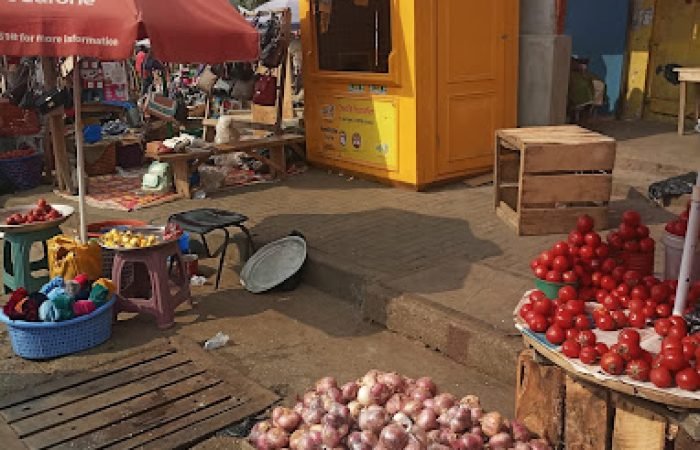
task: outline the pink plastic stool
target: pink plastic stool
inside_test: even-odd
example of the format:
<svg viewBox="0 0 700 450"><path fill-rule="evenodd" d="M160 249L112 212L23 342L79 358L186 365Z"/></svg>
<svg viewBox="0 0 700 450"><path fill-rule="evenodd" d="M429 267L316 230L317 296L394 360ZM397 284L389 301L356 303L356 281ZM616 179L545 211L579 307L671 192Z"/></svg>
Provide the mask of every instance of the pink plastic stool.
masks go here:
<svg viewBox="0 0 700 450"><path fill-rule="evenodd" d="M124 311L129 312L146 313L154 316L160 329L170 328L174 323L174 312L178 305L186 301L192 306L189 282L177 240L164 245L132 251L117 251L114 259L112 277L116 287L119 299L115 309L117 313ZM123 267L128 263L144 266L148 273L148 278L144 286L138 286L138 280L128 283L127 277L122 278ZM148 289L150 283L150 298L144 298L143 291Z"/></svg>

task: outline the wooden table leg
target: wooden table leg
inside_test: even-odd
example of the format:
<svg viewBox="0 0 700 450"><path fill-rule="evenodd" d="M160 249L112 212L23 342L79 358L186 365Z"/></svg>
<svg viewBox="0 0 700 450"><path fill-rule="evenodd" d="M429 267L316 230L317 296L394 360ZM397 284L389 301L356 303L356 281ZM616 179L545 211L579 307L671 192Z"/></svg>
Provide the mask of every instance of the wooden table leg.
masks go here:
<svg viewBox="0 0 700 450"><path fill-rule="evenodd" d="M270 158L276 167L278 172L277 177L281 179L286 178L287 174L286 160L285 147L284 145L279 145L270 148Z"/></svg>
<svg viewBox="0 0 700 450"><path fill-rule="evenodd" d="M177 193L183 196L187 199L191 198L189 178L189 169L187 160L176 160L170 163L172 165L174 182Z"/></svg>
<svg viewBox="0 0 700 450"><path fill-rule="evenodd" d="M681 81L680 86L680 100L678 120L678 134L683 136L684 132L684 125L686 105L687 85L686 81Z"/></svg>

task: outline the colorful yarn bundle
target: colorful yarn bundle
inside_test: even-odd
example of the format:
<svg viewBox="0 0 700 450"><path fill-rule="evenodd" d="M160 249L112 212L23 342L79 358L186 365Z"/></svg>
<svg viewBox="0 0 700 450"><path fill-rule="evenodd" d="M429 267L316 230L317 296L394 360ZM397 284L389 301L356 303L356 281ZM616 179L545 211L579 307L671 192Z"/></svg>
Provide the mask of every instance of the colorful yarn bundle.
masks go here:
<svg viewBox="0 0 700 450"><path fill-rule="evenodd" d="M13 320L39 321L39 312L40 306L46 301L46 296L40 293L28 294L26 290L22 288L19 288L11 294L9 301L3 308L3 313Z"/></svg>
<svg viewBox="0 0 700 450"><path fill-rule="evenodd" d="M87 300L78 300L73 303L73 312L75 316L81 316L89 314L96 310L96 306L94 302Z"/></svg>
<svg viewBox="0 0 700 450"><path fill-rule="evenodd" d="M112 281L105 278L101 278L94 282L89 296L89 300L96 304L97 307L101 306L106 303L113 293L115 292L116 288Z"/></svg>

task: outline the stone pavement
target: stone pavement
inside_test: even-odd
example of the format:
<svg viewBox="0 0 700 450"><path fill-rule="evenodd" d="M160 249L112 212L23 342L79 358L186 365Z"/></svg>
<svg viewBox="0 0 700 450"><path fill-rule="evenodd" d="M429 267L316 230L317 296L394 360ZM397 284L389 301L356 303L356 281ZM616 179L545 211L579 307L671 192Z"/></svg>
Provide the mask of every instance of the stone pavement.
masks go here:
<svg viewBox="0 0 700 450"><path fill-rule="evenodd" d="M461 182L420 194L311 169L307 174L290 178L282 183L244 188L217 194L208 199L180 201L133 213L124 213L90 208L88 215L90 222L120 217L140 218L161 223L173 212L200 207L215 207L238 211L248 215L257 241L267 242L297 229L307 236L310 247L310 265L305 279L315 287L351 303L366 318L400 334L416 339L468 366L472 366L512 383L515 378L514 368L520 340L512 325L512 311L522 292L533 285L528 262L543 249L562 237L518 237L494 215L492 187L469 188ZM638 208L657 234L670 216L668 211L651 206L636 189L628 189L612 203L611 224L615 222L625 208ZM25 203L37 198L37 192L30 192L7 200L8 205ZM224 278L235 277L231 269L239 263L238 253L231 252ZM623 140L619 156L627 158L638 146L626 146ZM74 217L68 225L77 225ZM49 201L59 201L51 195Z"/></svg>

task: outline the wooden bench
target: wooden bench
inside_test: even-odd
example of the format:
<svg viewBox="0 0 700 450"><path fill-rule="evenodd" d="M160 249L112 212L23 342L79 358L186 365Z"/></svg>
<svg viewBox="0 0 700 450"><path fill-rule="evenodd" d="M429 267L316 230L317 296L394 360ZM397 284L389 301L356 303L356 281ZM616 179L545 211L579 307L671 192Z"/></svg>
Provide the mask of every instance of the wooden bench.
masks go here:
<svg viewBox="0 0 700 450"><path fill-rule="evenodd" d="M306 139L303 135L287 133L288 134L272 135L267 137L243 139L233 143L215 145L215 153L220 154L239 152L243 152L269 166L274 172L276 177L282 179L286 177L287 173L287 169L285 151L285 146L289 146L300 156L304 157L303 145ZM270 154L269 158L261 155L257 150L269 149Z"/></svg>
<svg viewBox="0 0 700 450"><path fill-rule="evenodd" d="M173 170L173 176L176 192L186 199L190 199L192 195L189 182L190 174L190 161L206 160L213 153L209 150L191 150L185 153L158 154L152 151L147 152L146 156L157 161L170 164Z"/></svg>

